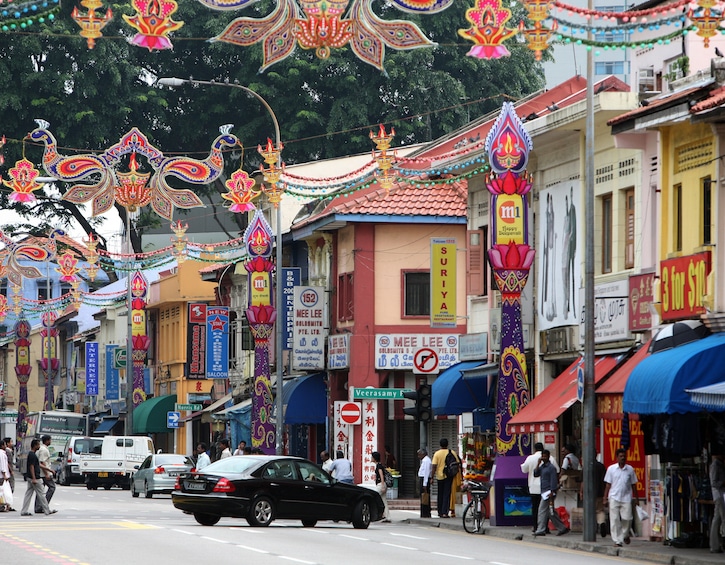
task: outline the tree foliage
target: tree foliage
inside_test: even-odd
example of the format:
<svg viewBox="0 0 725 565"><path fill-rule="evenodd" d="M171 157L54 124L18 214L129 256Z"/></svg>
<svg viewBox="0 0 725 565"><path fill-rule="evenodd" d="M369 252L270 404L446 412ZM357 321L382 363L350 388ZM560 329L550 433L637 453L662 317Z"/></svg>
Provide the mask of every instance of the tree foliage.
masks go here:
<svg viewBox="0 0 725 565"><path fill-rule="evenodd" d="M64 4L52 25L41 30L37 23L35 33L0 33L0 132L10 139L4 150L6 165L0 172L7 179L7 171L22 155L39 164L43 149L20 141L34 126L34 118L47 119L63 154L104 151L135 125L165 153L205 158L221 124L234 123L233 132L244 142L243 160L246 171L257 169L261 161L255 147L274 135L270 118L259 102L240 89L187 85L174 89L156 86L155 81L162 76L237 83L249 87L266 99L277 114L285 147L283 158L286 163L297 163L370 151L369 131L379 123L396 127L396 146L433 140L500 106L503 101L524 96L544 87L543 71L525 45L513 40L506 44L513 55L497 60L481 60L465 56L470 46L457 35L457 29L468 26L464 15L468 2L456 2L441 14L413 17L427 35L438 43L438 47L405 51L386 50L385 74L359 60L346 48L334 51L328 60L318 60L312 52L298 48L292 56L259 74L263 54L260 45L246 48L205 40L218 34L237 16L264 16L272 10L273 0L263 0L240 12L214 12L196 2L184 1L173 18L186 24L172 36L173 50L152 52L130 45L126 40L133 32L120 17L132 11L127 4L113 4L114 18L91 51L70 16L72 3ZM33 219L56 227L78 222L87 233L94 229L96 221L87 212L48 194L33 206L11 204L5 191L0 196L0 207L17 209ZM382 18L410 18L378 0L373 7ZM223 182L205 188L202 198L219 205ZM134 247L140 251L139 230L158 221L151 213L135 224ZM239 166L240 150L227 153L228 172ZM69 187L57 186L62 193Z"/></svg>

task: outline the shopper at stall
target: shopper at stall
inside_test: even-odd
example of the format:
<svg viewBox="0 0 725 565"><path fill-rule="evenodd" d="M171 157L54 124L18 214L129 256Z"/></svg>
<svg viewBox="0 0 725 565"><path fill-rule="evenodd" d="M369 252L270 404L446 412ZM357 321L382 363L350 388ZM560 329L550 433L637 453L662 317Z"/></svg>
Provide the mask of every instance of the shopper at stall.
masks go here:
<svg viewBox="0 0 725 565"><path fill-rule="evenodd" d="M709 476L714 505L713 517L710 525L709 540L711 553L722 553L722 531L725 524L725 502L724 498L725 492L725 467L722 454L712 454L712 460L709 469Z"/></svg>
<svg viewBox="0 0 725 565"><path fill-rule="evenodd" d="M559 485L558 474L555 467L550 460L550 454L549 450L542 450L538 465L534 471L534 477L540 477L541 485L541 499L538 510L537 521L537 530L532 534L535 536L545 536L548 532L548 527L549 519L553 523L557 530L557 536L565 535L570 531L561 520L555 509L555 503L556 495Z"/></svg>
<svg viewBox="0 0 725 565"><path fill-rule="evenodd" d="M637 479L636 474L632 466L627 464L626 448L619 448L616 452L617 461L608 467L604 479L606 484L604 494L604 505L609 507L610 527L612 540L616 546L621 547L623 543L630 544L630 529L633 515L632 500L638 505L639 499L636 491Z"/></svg>
<svg viewBox="0 0 725 565"><path fill-rule="evenodd" d="M541 484L540 477L534 476L534 471L538 466L544 447L541 442L537 442L534 446L535 452L527 457L521 465L521 472L528 474L528 483L529 493L531 497L532 505L532 532L537 531L537 513L541 500ZM555 460L549 460L556 469L557 475L559 472L559 467Z"/></svg>

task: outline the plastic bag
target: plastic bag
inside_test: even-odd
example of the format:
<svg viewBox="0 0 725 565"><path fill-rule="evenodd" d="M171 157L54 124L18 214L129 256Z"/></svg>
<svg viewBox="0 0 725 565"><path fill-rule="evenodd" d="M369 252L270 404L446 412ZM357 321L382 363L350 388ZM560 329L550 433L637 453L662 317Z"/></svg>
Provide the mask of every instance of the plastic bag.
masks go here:
<svg viewBox="0 0 725 565"><path fill-rule="evenodd" d="M0 490L2 493L2 498L4 499L4 503L11 507L12 507L14 502L12 489L11 488L10 483L7 479L0 488Z"/></svg>
<svg viewBox="0 0 725 565"><path fill-rule="evenodd" d="M636 508L636 512L639 520L642 521L647 520L649 517L648 513L642 507L637 505L635 508Z"/></svg>

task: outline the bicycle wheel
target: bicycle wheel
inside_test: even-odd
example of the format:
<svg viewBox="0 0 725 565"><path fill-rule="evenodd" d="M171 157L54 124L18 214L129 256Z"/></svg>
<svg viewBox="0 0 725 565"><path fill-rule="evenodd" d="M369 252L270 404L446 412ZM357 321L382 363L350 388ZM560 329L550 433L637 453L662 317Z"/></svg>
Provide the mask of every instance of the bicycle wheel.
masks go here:
<svg viewBox="0 0 725 565"><path fill-rule="evenodd" d="M482 525L482 520L480 515L476 509L475 501L473 501L468 504L464 510L462 520L465 531L472 534L479 533Z"/></svg>

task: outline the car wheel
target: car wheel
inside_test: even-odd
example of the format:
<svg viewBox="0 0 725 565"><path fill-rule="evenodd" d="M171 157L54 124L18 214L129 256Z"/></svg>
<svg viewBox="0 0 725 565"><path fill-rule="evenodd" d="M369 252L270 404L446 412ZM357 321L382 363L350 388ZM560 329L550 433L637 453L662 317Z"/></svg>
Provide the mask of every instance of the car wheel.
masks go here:
<svg viewBox="0 0 725 565"><path fill-rule="evenodd" d="M152 498L153 494L153 491L149 491L147 482L145 480L144 485L144 494L145 498L149 499Z"/></svg>
<svg viewBox="0 0 725 565"><path fill-rule="evenodd" d="M370 500L365 499L358 502L354 510L352 522L355 529L367 529L370 523L371 519Z"/></svg>
<svg viewBox="0 0 725 565"><path fill-rule="evenodd" d="M131 487L131 493L132 497L136 498L139 497L139 493L137 492L135 487L135 483L132 482Z"/></svg>
<svg viewBox="0 0 725 565"><path fill-rule="evenodd" d="M272 501L268 497L262 496L255 499L250 509L249 515L247 519L248 523L253 526L264 527L269 526L274 519L274 510Z"/></svg>
<svg viewBox="0 0 725 565"><path fill-rule="evenodd" d="M318 520L312 519L302 519L302 523L304 527L313 527L316 525L317 521Z"/></svg>
<svg viewBox="0 0 725 565"><path fill-rule="evenodd" d="M194 517L197 522L201 525L206 526L213 526L218 523L221 517L219 516L207 514L199 513L194 513Z"/></svg>

